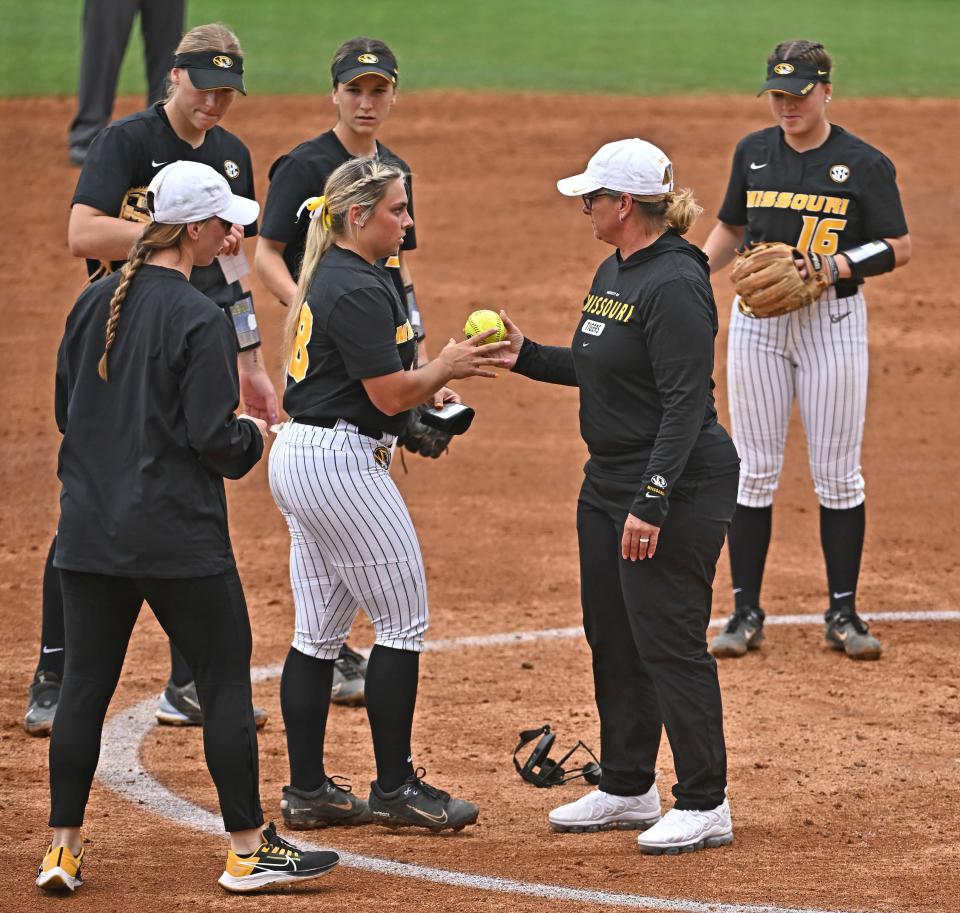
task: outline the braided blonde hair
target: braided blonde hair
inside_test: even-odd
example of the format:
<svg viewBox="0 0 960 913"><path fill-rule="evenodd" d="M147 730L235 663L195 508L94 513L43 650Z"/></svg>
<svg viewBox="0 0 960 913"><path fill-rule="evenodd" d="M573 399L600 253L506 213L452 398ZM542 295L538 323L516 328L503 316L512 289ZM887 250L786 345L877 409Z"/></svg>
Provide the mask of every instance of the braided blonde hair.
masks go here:
<svg viewBox="0 0 960 913"><path fill-rule="evenodd" d="M324 196L307 201L305 205L311 212L303 259L295 297L286 319L282 351L286 370L304 305L318 264L337 239L344 237L351 228L346 221L351 206L358 205L365 211L359 223L360 228L384 196L391 181L404 178L404 173L399 167L385 162L375 155L350 159L331 172L324 189Z"/></svg>
<svg viewBox="0 0 960 913"><path fill-rule="evenodd" d="M149 223L135 242L131 250L127 261L121 269L121 279L111 299L105 333L105 350L98 364L98 374L102 380L108 381L108 356L116 338L121 308L133 279L149 255L153 252L179 246L186 229L186 224L177 224Z"/></svg>

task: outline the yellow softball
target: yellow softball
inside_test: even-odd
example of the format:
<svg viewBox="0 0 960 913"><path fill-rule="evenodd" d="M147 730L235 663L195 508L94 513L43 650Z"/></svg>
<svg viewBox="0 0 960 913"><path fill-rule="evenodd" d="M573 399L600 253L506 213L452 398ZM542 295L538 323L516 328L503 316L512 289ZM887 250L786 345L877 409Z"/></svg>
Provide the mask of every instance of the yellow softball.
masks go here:
<svg viewBox="0 0 960 913"><path fill-rule="evenodd" d="M464 327L464 333L469 338L495 328L496 333L486 339L484 344L488 344L503 341L506 337L506 329L500 316L494 310L477 310L470 314Z"/></svg>

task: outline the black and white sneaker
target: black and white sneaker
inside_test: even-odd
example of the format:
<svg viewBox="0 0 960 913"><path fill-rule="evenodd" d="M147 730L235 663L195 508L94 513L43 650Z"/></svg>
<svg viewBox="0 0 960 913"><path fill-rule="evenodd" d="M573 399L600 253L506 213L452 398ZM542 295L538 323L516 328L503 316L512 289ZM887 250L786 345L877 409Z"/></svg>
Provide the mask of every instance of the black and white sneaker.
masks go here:
<svg viewBox="0 0 960 913"><path fill-rule="evenodd" d="M340 654L334 663L334 672L331 693L332 703L349 706L363 706L365 701L365 677L367 665L367 661L363 655L351 649L348 645L344 644L341 648Z"/></svg>
<svg viewBox="0 0 960 913"><path fill-rule="evenodd" d="M458 831L477 822L480 809L476 804L452 797L448 793L427 784L421 778L425 773L424 768L418 768L414 775L409 778L397 789L389 793L381 791L376 782L372 782L368 805L373 818L389 826L396 827L411 826L424 827L436 832L448 829Z"/></svg>
<svg viewBox="0 0 960 913"><path fill-rule="evenodd" d="M284 786L280 805L285 825L293 830L302 830L333 826L343 826L367 824L373 820L366 801L352 793L349 787L342 787L329 778L316 790L308 792L292 786Z"/></svg>
<svg viewBox="0 0 960 913"><path fill-rule="evenodd" d="M36 675L29 688L28 705L23 721L23 727L30 735L42 737L50 736L61 690L61 679L56 673L42 669Z"/></svg>
<svg viewBox="0 0 960 913"><path fill-rule="evenodd" d="M876 637L869 633L869 626L861 619L852 606L844 605L828 610L825 616L824 634L827 645L833 649L845 652L850 658L860 660L874 660L880 658L882 651L882 644Z"/></svg>
<svg viewBox="0 0 960 913"><path fill-rule="evenodd" d="M159 723L166 725L183 726L202 726L203 720L195 682L191 681L181 686L176 685L169 679L164 691L159 698L155 715ZM258 730L265 725L268 719L268 714L265 708L253 707L255 725Z"/></svg>
<svg viewBox="0 0 960 913"><path fill-rule="evenodd" d="M763 626L766 613L758 606L743 605L735 608L723 631L714 638L710 646L710 652L717 657L739 657L745 655L748 650L758 649L764 638Z"/></svg>
<svg viewBox="0 0 960 913"><path fill-rule="evenodd" d="M258 890L270 885L292 884L325 875L341 861L337 853L330 851L307 852L301 850L278 836L275 827L271 822L262 834L263 842L256 852L248 856L240 856L229 849L225 869L218 882L227 892L242 893Z"/></svg>

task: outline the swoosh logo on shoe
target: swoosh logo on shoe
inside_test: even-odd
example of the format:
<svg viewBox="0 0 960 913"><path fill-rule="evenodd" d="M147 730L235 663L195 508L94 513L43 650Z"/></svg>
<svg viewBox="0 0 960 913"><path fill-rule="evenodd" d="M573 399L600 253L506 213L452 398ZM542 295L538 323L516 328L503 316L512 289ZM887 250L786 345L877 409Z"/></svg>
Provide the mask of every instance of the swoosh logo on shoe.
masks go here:
<svg viewBox="0 0 960 913"><path fill-rule="evenodd" d="M259 859L255 861L244 859L236 859L237 863L251 868L251 870L258 868L276 871L287 869L296 871L297 867L296 862L293 858L285 857L282 859L272 859L268 857L267 859Z"/></svg>
<svg viewBox="0 0 960 913"><path fill-rule="evenodd" d="M329 803L331 807L343 810L349 811L353 809L353 805L348 800L342 804L331 800Z"/></svg>
<svg viewBox="0 0 960 913"><path fill-rule="evenodd" d="M750 167L751 170L758 170L767 167L768 163L758 164L751 162Z"/></svg>
<svg viewBox="0 0 960 913"><path fill-rule="evenodd" d="M442 824L448 822L448 817L445 809L440 815L435 815L408 804L406 807L416 813L421 815L431 821Z"/></svg>

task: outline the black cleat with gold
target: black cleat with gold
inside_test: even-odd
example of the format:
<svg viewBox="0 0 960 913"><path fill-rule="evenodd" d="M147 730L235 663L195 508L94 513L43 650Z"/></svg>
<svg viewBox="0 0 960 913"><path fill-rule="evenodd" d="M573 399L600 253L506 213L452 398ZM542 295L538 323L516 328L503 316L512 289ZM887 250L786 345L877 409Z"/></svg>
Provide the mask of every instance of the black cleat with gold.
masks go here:
<svg viewBox="0 0 960 913"><path fill-rule="evenodd" d="M248 856L240 856L229 849L225 869L218 882L227 891L241 893L255 891L271 885L291 884L325 875L341 861L337 853L330 851L303 852L277 835L275 826L271 823L262 833L263 842L256 852Z"/></svg>

